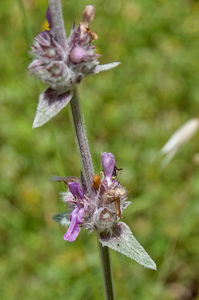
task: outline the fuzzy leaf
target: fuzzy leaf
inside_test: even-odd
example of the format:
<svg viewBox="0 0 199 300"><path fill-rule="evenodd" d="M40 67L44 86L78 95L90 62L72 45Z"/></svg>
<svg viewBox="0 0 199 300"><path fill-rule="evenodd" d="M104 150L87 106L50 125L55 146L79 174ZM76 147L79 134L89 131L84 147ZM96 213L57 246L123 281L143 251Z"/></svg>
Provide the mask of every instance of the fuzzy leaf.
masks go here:
<svg viewBox="0 0 199 300"><path fill-rule="evenodd" d="M109 234L102 233L100 234L100 238L99 240L102 244L102 246L107 246L112 249L121 253L134 260L138 263L144 266L144 267L156 270L156 265L155 263L150 257L145 250L137 241L133 235L130 229L125 223L121 222L117 224L116 224L112 231L112 234L108 233Z"/></svg>
<svg viewBox="0 0 199 300"><path fill-rule="evenodd" d="M111 62L113 63L109 63L104 65L99 65L94 69L93 74L97 74L102 71L107 71L118 66L120 63L121 62Z"/></svg>
<svg viewBox="0 0 199 300"><path fill-rule="evenodd" d="M61 213L55 214L52 218L53 220L59 224L66 227L69 227L70 223L70 217L71 211L66 211Z"/></svg>
<svg viewBox="0 0 199 300"><path fill-rule="evenodd" d="M48 88L44 93L40 94L39 98L39 102L37 108L36 115L33 124L33 128L39 127L46 123L53 117L58 114L61 110L63 108L68 104L71 99L73 95L71 92L72 91L59 95L58 96L57 91L56 91L50 88Z"/></svg>

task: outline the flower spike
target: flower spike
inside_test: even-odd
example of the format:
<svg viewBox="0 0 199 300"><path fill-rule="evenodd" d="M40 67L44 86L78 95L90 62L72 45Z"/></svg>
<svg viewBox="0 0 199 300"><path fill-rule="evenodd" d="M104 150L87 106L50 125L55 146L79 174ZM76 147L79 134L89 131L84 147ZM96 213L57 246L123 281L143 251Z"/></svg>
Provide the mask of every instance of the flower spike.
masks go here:
<svg viewBox="0 0 199 300"><path fill-rule="evenodd" d="M82 81L83 77L112 69L116 67L120 63L112 63L99 66L98 56L101 56L95 53L95 47L91 44L98 36L88 28L88 24L93 20L95 12L94 7L91 5L86 6L82 15L82 22L76 27L72 28L69 38L67 39L64 27L64 23L62 18L61 5L59 0L49 0L49 6L46 12L46 18L49 24L49 30L44 31L36 36L30 52L34 60L29 66L28 70L31 75L35 75L38 79L47 84L50 87L44 92L40 96L35 118L33 124L33 128L41 126L47 122L53 117L58 114L60 110L66 106L72 98L75 86Z"/></svg>
<svg viewBox="0 0 199 300"><path fill-rule="evenodd" d="M101 180L98 174L93 176L92 188L93 192L92 196L90 196L86 189L83 191L80 185L83 187L84 183L79 184L78 182L68 182L65 178L64 182L68 184L70 192L62 193L63 201L69 205L70 214L63 213L57 214L53 217L53 220L64 226L69 226L69 227L65 235L63 236L64 240L71 242L76 239L80 231L80 226L90 232L98 232L99 236L99 240L103 246L107 246L114 250L119 252L129 257L147 268L156 269L156 265L141 245L137 242L130 229L126 224L120 221L124 210L131 202L127 200L127 192L123 186L115 179L111 179L115 164L115 160L113 154L104 152L101 156L101 162L104 172ZM58 177L59 182L64 177Z"/></svg>

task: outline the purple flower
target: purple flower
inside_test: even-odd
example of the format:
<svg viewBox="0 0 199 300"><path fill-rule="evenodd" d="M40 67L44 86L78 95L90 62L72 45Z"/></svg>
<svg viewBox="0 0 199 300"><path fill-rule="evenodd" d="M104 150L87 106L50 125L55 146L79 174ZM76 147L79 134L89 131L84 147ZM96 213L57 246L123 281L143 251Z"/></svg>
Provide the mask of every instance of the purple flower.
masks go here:
<svg viewBox="0 0 199 300"><path fill-rule="evenodd" d="M114 157L112 153L108 153L104 152L103 154L102 152L101 159L101 164L102 164L105 176L108 182L109 185L111 182L111 180L113 172L115 165L115 161Z"/></svg>
<svg viewBox="0 0 199 300"><path fill-rule="evenodd" d="M70 218L70 222L71 222L69 227L65 235L63 236L64 240L71 242L73 242L77 237L81 228L77 225L82 224L83 218L84 208L80 208L76 206L72 213L71 212Z"/></svg>
<svg viewBox="0 0 199 300"><path fill-rule="evenodd" d="M49 27L52 31L54 28L53 27L53 23L51 15L50 8L48 7L46 11L46 18L49 25Z"/></svg>
<svg viewBox="0 0 199 300"><path fill-rule="evenodd" d="M70 215L70 225L68 230L63 239L70 241L76 238L80 230L79 223L84 228L90 231L106 232L110 232L113 226L122 218L121 214L123 211L131 202L127 201L127 192L116 179L111 179L115 164L115 160L113 154L104 152L101 157L101 161L104 171L103 179L99 181L99 186L94 185L92 186L93 194L91 198L86 189L83 193L82 186L82 182L68 182L67 178L57 177L52 181L62 181L67 182L70 192L63 193L62 198L64 202L68 203L69 207L73 209Z"/></svg>
<svg viewBox="0 0 199 300"><path fill-rule="evenodd" d="M33 124L33 128L41 126L48 121L59 112L62 108L66 106L73 96L74 88L76 84L80 83L84 76L98 73L115 67L120 63L112 63L99 66L99 62L98 59L99 55L95 53L95 47L91 44L98 36L88 28L88 24L93 20L95 12L94 7L91 5L85 7L82 16L82 22L76 27L74 26L71 31L69 38L66 38L61 12L58 11L57 3L59 4L59 0L54 2L58 2L47 8L46 16L50 30L42 32L36 36L30 52L35 60L28 66L29 73L34 75L47 84L50 87L40 95L36 115Z"/></svg>
<svg viewBox="0 0 199 300"><path fill-rule="evenodd" d="M76 197L82 199L83 197L83 192L79 184L80 183L74 182L68 182L68 186L70 190L74 197Z"/></svg>
<svg viewBox="0 0 199 300"><path fill-rule="evenodd" d="M127 192L125 189L112 174L115 166L115 160L113 154L104 152L101 156L101 162L104 171L101 180L98 174L93 176L92 192L92 196L87 193L89 189L84 187L84 178L78 179L78 182L69 182L69 178L57 177L53 178L52 181L63 181L68 184L69 192L62 193L62 200L68 204L70 213L66 212L61 213L54 216L53 219L60 224L69 227L63 239L72 242L77 238L81 227L91 232L96 231L99 235L99 240L103 246L107 246L114 250L118 251L148 268L156 269L156 265L141 245L137 242L130 229L126 224L120 221L123 211L131 202L127 201Z"/></svg>
<svg viewBox="0 0 199 300"><path fill-rule="evenodd" d="M70 215L70 225L65 235L63 236L64 240L71 242L73 242L77 237L81 228L77 225L79 225L83 223L84 204L82 201L83 196L83 192L78 182L69 182L68 185L70 191L75 199L73 202L73 206L75 202L75 207L71 214ZM69 199L67 193L66 197L67 201ZM71 204L71 199L69 203Z"/></svg>

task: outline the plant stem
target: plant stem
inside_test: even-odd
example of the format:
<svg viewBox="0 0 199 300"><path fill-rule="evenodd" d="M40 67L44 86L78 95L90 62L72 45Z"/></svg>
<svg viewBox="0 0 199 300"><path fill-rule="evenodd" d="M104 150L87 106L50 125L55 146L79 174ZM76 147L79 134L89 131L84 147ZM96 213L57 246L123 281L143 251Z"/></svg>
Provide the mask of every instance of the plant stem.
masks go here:
<svg viewBox="0 0 199 300"><path fill-rule="evenodd" d="M72 114L78 145L85 176L86 184L88 192L91 196L93 194L92 189L92 184L94 172L91 155L90 153L86 131L84 123L84 118L81 109L80 101L79 101L76 89L75 88L73 97L70 102ZM113 289L110 264L109 251L107 247L102 247L101 243L99 243L100 252L101 256L101 260L103 268L104 281L105 285L106 299L109 300L114 300Z"/></svg>
<svg viewBox="0 0 199 300"><path fill-rule="evenodd" d="M93 193L91 187L92 189L92 184L94 172L93 163L92 165L92 160L89 148L88 141L86 134L86 131L84 123L84 119L83 115L81 111L80 101L79 101L76 89L75 88L73 97L70 102L72 112L73 120L75 128L78 145L82 163L84 169L84 173L86 182L87 189L90 195L90 197Z"/></svg>
<svg viewBox="0 0 199 300"><path fill-rule="evenodd" d="M112 283L111 269L110 262L109 250L107 246L102 247L101 243L99 241L99 245L101 257L103 269L104 279L104 283L106 295L106 299L109 300L114 300L113 286Z"/></svg>
<svg viewBox="0 0 199 300"><path fill-rule="evenodd" d="M49 6L51 14L53 24L55 35L57 41L62 47L66 49L67 45L67 41L66 34L64 26L64 22L62 16L62 12L61 1L59 0L49 0Z"/></svg>

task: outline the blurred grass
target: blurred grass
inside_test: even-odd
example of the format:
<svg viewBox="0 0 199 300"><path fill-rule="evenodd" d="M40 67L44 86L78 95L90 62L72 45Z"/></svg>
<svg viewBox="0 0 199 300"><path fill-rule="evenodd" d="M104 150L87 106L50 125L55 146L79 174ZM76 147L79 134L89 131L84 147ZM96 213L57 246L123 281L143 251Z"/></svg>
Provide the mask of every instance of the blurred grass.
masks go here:
<svg viewBox="0 0 199 300"><path fill-rule="evenodd" d="M66 29L69 34L73 21L80 22L83 9L86 4L93 4L96 9L96 17L89 27L99 35L97 51L103 55L100 59L102 64L117 60L123 63L117 68L109 72L86 78L79 87L85 117L91 152L100 155L100 151L109 151L115 154L118 167L124 167L120 179L122 183L130 192L132 204L124 214L124 220L131 228L136 237L158 265L158 272L147 270L120 254L111 251L116 299L161 299L165 300L180 299L198 299L199 273L199 174L198 165L193 157L199 151L198 136L191 140L173 160L162 174L157 171L162 157L157 153L174 131L186 121L199 115L199 1L149 0L110 0L98 0L89 2L77 0L75 1L62 1ZM103 299L103 292L96 234L88 235L82 230L77 240L73 243L68 243L62 240L65 229L57 226L51 219L52 215L64 209L63 203L59 203L59 192L65 190L64 185L47 181L53 175L79 175L81 168L67 108L50 122L41 128L31 130L39 93L46 87L27 74L29 44L36 33L40 32L44 21L47 2L42 0L16 1L0 1L0 58L0 171L1 175L0 188L1 193L0 210L0 276L1 280L0 299L40 299ZM96 172L102 171L97 155L92 155Z"/></svg>

